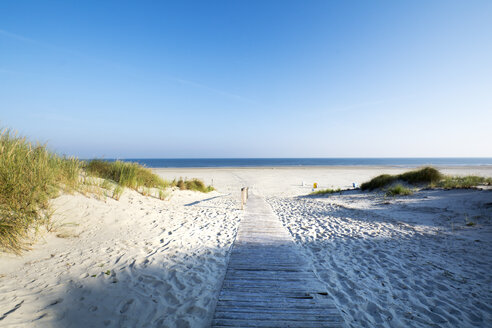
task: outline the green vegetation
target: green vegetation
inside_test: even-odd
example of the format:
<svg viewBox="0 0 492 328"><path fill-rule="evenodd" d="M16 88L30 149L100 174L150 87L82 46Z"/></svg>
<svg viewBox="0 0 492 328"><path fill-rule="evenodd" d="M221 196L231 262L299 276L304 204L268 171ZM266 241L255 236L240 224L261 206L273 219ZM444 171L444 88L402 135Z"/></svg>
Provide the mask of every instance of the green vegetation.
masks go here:
<svg viewBox="0 0 492 328"><path fill-rule="evenodd" d="M342 190L340 188L336 189L328 189L330 188L326 189L315 191L309 194L312 195L323 195L336 193L340 193Z"/></svg>
<svg viewBox="0 0 492 328"><path fill-rule="evenodd" d="M96 159L97 160L92 160L86 163L85 168L86 172L90 175L105 179L111 180L113 181L122 187L127 187L138 191L139 187L156 188L165 188L170 186L168 182L165 181L149 169L142 166L136 163L131 163L119 161L110 162Z"/></svg>
<svg viewBox="0 0 492 328"><path fill-rule="evenodd" d="M437 183L445 177L436 169L431 167L424 167L424 168L407 172L397 175L391 175L385 174L378 176L374 178L368 182L363 183L361 186L361 190L367 190L371 191L375 189L380 189L394 183L398 181L402 181L411 184L430 184Z"/></svg>
<svg viewBox="0 0 492 328"><path fill-rule="evenodd" d="M411 184L417 184L422 183L426 184L433 183L440 181L444 176L436 169L432 167L425 167L423 168L403 173L398 176L400 180L404 181Z"/></svg>
<svg viewBox="0 0 492 328"><path fill-rule="evenodd" d="M440 187L446 189L451 189L470 188L474 187L478 185L492 185L492 178L488 178L477 176L469 175L471 176L447 176L442 180L438 182L435 186Z"/></svg>
<svg viewBox="0 0 492 328"><path fill-rule="evenodd" d="M77 159L60 157L48 151L45 145L34 144L6 129L0 134L0 249L18 252L24 246L22 240L28 235L30 228L35 228L49 220L49 200L58 195L61 190L68 192L75 190L78 184L81 165Z"/></svg>
<svg viewBox="0 0 492 328"><path fill-rule="evenodd" d="M398 180L398 176L391 175L387 174L383 174L376 177L369 181L364 183L360 185L361 190L367 190L371 191L375 189L379 189L391 184Z"/></svg>
<svg viewBox="0 0 492 328"><path fill-rule="evenodd" d="M158 195L159 193L159 199L161 200L165 200L169 195L170 194L160 189Z"/></svg>
<svg viewBox="0 0 492 328"><path fill-rule="evenodd" d="M471 176L445 176L436 169L431 167L424 167L424 168L407 172L397 175L392 175L384 174L376 177L369 181L362 184L360 189L371 191L375 189L382 189L397 183L398 182L404 182L413 185L422 184L429 187L436 188L452 189L467 188L472 188L481 185L492 185L492 178L488 178L470 175ZM405 189L410 190L399 184L387 190L387 194L392 194L396 191L395 187L402 192Z"/></svg>
<svg viewBox="0 0 492 328"><path fill-rule="evenodd" d="M147 168L134 163L128 163L119 161L113 162L94 160L87 162L82 162L74 158L63 157L47 150L45 145L31 143L25 138L19 137L9 129L5 129L0 134L0 251L7 251L18 253L27 248L26 239L43 225L49 230L52 225L50 219L53 212L50 208L49 200L64 192L72 193L76 191L86 194L95 195L100 198L105 198L108 192L114 199L119 200L126 186L147 195L156 195L156 188L159 199L164 199L170 194L164 190L169 187L206 192L214 190L212 186L207 186L199 179L185 180L181 179L170 183L164 180Z"/></svg>
<svg viewBox="0 0 492 328"><path fill-rule="evenodd" d="M118 184L119 185L116 185L113 191L112 198L116 200L119 200L124 190L124 187L123 187Z"/></svg>
<svg viewBox="0 0 492 328"><path fill-rule="evenodd" d="M176 186L177 187L181 190L192 190L207 193L211 191L216 190L211 186L205 186L205 185L201 180L197 179L187 180L183 180L181 177L178 181L174 180L171 184L172 186Z"/></svg>
<svg viewBox="0 0 492 328"><path fill-rule="evenodd" d="M138 191L147 196L151 194L150 188L156 188L161 190L170 187L177 187L181 190L192 190L206 193L214 190L213 186L207 186L199 179L186 180L181 179L170 182L164 180L150 170L136 163L132 163L119 161L110 162L96 159L86 163L85 168L88 174L101 178L111 180L123 187L127 187Z"/></svg>
<svg viewBox="0 0 492 328"><path fill-rule="evenodd" d="M408 188L407 188L400 184L398 184L396 185L391 187L387 189L386 194L386 196L399 196L410 195L414 192Z"/></svg>

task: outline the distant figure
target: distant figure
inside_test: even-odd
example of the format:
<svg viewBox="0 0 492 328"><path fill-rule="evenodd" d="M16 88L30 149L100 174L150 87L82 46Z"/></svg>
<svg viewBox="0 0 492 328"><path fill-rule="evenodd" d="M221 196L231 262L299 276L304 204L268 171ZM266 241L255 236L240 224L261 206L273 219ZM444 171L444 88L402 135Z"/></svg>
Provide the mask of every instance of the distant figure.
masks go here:
<svg viewBox="0 0 492 328"><path fill-rule="evenodd" d="M315 184L314 182L313 187L315 190L318 186L318 184L316 183Z"/></svg>
<svg viewBox="0 0 492 328"><path fill-rule="evenodd" d="M357 188L357 184L355 182L351 185L353 185L353 188Z"/></svg>

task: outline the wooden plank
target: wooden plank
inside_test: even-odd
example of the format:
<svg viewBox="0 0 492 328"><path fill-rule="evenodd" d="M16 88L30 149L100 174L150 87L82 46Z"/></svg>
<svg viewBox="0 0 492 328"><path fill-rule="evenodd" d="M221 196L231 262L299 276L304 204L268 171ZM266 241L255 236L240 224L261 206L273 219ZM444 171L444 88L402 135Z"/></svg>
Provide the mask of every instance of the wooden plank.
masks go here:
<svg viewBox="0 0 492 328"><path fill-rule="evenodd" d="M280 307L276 308L272 307L250 306L242 305L238 307L232 306L224 306L220 305L216 307L216 312L243 312L247 313L251 312L258 313L284 313L293 314L297 313L306 314L313 314L338 315L339 313L337 308L312 308Z"/></svg>
<svg viewBox="0 0 492 328"><path fill-rule="evenodd" d="M291 313L279 312L275 313L255 312L234 312L228 311L224 312L220 311L216 311L215 316L216 319L225 319L248 320L267 320L266 317L268 318L268 321L288 320L289 321L309 321L332 322L340 322L340 319L338 315L325 314L317 313L304 313L300 312L296 313Z"/></svg>
<svg viewBox="0 0 492 328"><path fill-rule="evenodd" d="M323 283L317 280L307 260L301 256L290 235L262 198L251 194L245 210L245 215L240 224L216 306L212 327L342 327L343 320Z"/></svg>
<svg viewBox="0 0 492 328"><path fill-rule="evenodd" d="M321 321L309 321L305 320L301 321L283 320L254 320L226 319L214 319L212 326L215 327L279 327L277 328L293 327L308 328L341 327L341 321L331 321L327 322Z"/></svg>
<svg viewBox="0 0 492 328"><path fill-rule="evenodd" d="M222 307L239 308L241 307L246 309L252 307L264 308L271 309L311 309L316 309L320 311L334 308L321 305L316 302L310 299L309 302L299 302L295 300L288 301L283 299L281 302L273 302L273 300L246 300L240 299L238 300L222 300L218 302L217 307L218 308Z"/></svg>

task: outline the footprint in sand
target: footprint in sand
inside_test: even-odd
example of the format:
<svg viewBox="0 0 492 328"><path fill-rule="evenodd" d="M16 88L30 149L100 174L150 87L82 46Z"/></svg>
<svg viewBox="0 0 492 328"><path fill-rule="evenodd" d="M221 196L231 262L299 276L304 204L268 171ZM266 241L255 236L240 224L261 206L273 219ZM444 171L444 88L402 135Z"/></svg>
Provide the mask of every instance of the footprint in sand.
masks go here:
<svg viewBox="0 0 492 328"><path fill-rule="evenodd" d="M120 313L124 313L127 312L131 305L134 301L134 299L130 299L124 303L120 310Z"/></svg>

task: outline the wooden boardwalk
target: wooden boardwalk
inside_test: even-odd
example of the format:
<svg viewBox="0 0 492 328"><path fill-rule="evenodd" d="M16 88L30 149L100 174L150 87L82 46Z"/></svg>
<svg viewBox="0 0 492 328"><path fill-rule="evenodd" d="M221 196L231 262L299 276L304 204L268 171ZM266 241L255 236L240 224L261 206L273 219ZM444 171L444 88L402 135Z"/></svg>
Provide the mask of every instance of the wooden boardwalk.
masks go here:
<svg viewBox="0 0 492 328"><path fill-rule="evenodd" d="M246 206L245 215L239 226L237 237L232 250L228 267L213 318L212 327L340 327L344 325L343 320L323 285L315 276L308 262L302 257L287 230L273 212L262 197L251 195Z"/></svg>

